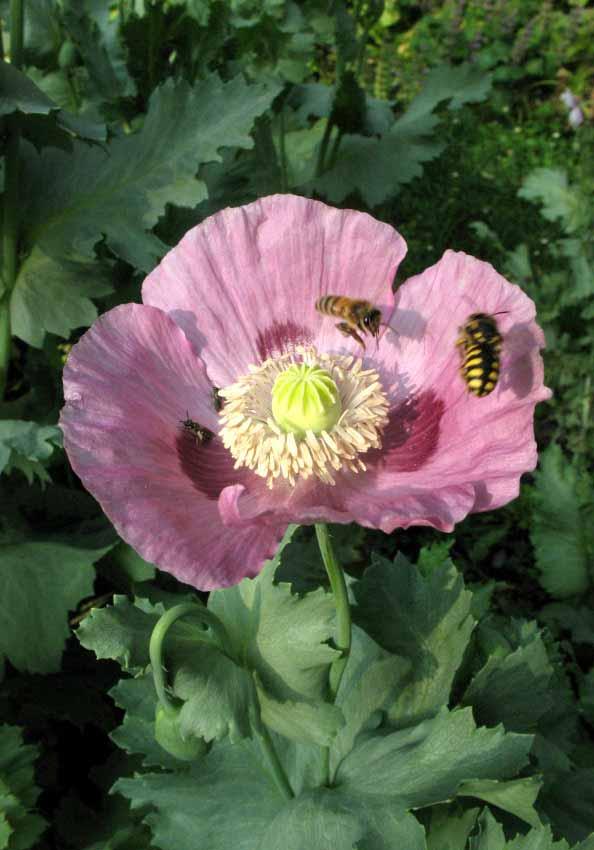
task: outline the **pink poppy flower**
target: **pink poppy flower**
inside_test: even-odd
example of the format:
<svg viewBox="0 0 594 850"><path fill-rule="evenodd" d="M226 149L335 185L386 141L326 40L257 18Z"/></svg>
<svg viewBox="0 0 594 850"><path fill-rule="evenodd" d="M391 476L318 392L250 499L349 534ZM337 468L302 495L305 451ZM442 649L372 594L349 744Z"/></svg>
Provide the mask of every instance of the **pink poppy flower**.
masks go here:
<svg viewBox="0 0 594 850"><path fill-rule="evenodd" d="M391 227L361 212L336 209L302 197L278 195L221 211L190 231L143 282L143 305L125 304L101 316L73 349L64 372L65 404L60 421L72 466L120 533L144 558L199 589L228 586L256 573L272 554L288 523L353 522L386 531L425 524L448 532L470 512L497 508L518 495L520 474L535 467L534 405L548 396L539 349L545 344L532 301L487 263L449 250L438 263L391 292L395 272L407 249L403 238ZM470 393L460 373L459 329L475 311L495 315L503 340L500 378L493 392L480 398ZM383 322L377 342L366 334L366 349L337 329L338 318L319 313L315 303L327 294L367 300L381 311Z"/></svg>

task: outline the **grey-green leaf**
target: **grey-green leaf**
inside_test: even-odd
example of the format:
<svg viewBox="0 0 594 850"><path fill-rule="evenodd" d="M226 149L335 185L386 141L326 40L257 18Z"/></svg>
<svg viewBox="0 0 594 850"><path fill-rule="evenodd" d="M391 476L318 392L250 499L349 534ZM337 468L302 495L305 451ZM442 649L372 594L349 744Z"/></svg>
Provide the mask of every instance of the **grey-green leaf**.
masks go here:
<svg viewBox="0 0 594 850"><path fill-rule="evenodd" d="M209 609L216 614L226 627L237 658L245 659L245 665L257 673L263 687L277 700L318 700L326 697L328 666L339 654L327 644L333 638L335 610L332 595L321 588L303 597L292 595L290 585L272 583L280 553L290 537L290 531L279 548L274 561L269 561L256 579L244 579L238 586L213 592L209 599Z"/></svg>
<svg viewBox="0 0 594 850"><path fill-rule="evenodd" d="M213 850L258 850L261 837L285 804L285 799L268 775L266 765L254 744L247 741L240 745L216 744L210 752L187 772L172 774L147 774L118 780L113 789L129 799L133 808L150 805L153 811L144 818L153 830L153 840L156 847L190 850L203 847Z"/></svg>
<svg viewBox="0 0 594 850"><path fill-rule="evenodd" d="M350 794L389 799L398 811L421 807L448 800L457 793L463 782L473 779L510 779L526 764L532 740L531 736L507 733L500 727L489 729L476 727L469 708L450 713L444 708L436 717L426 720L411 728L379 736L370 736L358 744L342 763L337 774L337 784Z"/></svg>
<svg viewBox="0 0 594 850"><path fill-rule="evenodd" d="M437 713L440 706L447 705L454 676L461 662L474 626L474 620L471 614L472 594L464 588L462 578L449 561L426 577L400 554L394 563L378 557L354 588L357 605L353 612L355 621L389 652L400 655L411 662L410 680L404 686L390 709L390 721L401 728Z"/></svg>
<svg viewBox="0 0 594 850"><path fill-rule="evenodd" d="M538 777L531 776L502 782L502 781L487 779L466 781L458 788L458 796L470 796L484 801L516 816L531 826L536 827L542 825L534 806L542 785L542 780Z"/></svg>

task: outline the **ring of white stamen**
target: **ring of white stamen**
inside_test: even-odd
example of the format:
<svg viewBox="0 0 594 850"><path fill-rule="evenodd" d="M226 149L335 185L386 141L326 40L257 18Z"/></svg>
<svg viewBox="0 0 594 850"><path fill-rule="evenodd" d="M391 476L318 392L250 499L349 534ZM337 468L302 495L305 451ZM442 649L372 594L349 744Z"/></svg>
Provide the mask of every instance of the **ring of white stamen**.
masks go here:
<svg viewBox="0 0 594 850"><path fill-rule="evenodd" d="M367 469L360 456L372 448L381 448L381 432L387 423L389 406L377 372L372 369L364 370L362 360L351 356L319 354L314 347L299 346L289 353L249 368L249 373L218 393L226 400L220 415L222 426L219 437L235 459L235 468L245 466L266 479L269 487L282 476L293 486L299 477L306 478L314 475L326 484L335 485L334 472L345 468L355 473ZM274 420L272 413L272 389L277 377L293 364L318 365L328 372L339 390L342 412L336 424L329 430L315 434L309 429L302 438L292 433L285 433Z"/></svg>

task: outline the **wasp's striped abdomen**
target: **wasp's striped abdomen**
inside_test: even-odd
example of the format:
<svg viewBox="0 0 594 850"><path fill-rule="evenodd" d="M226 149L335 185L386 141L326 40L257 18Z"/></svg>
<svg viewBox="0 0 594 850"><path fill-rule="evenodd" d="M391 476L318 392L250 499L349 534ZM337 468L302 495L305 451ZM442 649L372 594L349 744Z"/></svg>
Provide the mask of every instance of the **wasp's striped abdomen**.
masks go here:
<svg viewBox="0 0 594 850"><path fill-rule="evenodd" d="M479 397L487 396L494 390L499 377L500 367L500 353L502 345L502 338L497 327L495 319L487 314L478 313L471 315L462 329L457 344L462 350L461 374L469 391Z"/></svg>

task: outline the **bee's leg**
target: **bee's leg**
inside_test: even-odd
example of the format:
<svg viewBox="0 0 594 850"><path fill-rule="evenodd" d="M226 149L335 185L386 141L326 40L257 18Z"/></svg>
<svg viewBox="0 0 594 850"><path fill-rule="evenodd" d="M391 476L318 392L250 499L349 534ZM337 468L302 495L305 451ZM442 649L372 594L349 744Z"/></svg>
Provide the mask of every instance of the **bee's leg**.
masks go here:
<svg viewBox="0 0 594 850"><path fill-rule="evenodd" d="M365 351L365 343L361 337L353 327L346 322L341 322L336 325L336 327L343 335L347 337L351 337L357 341L362 347Z"/></svg>

